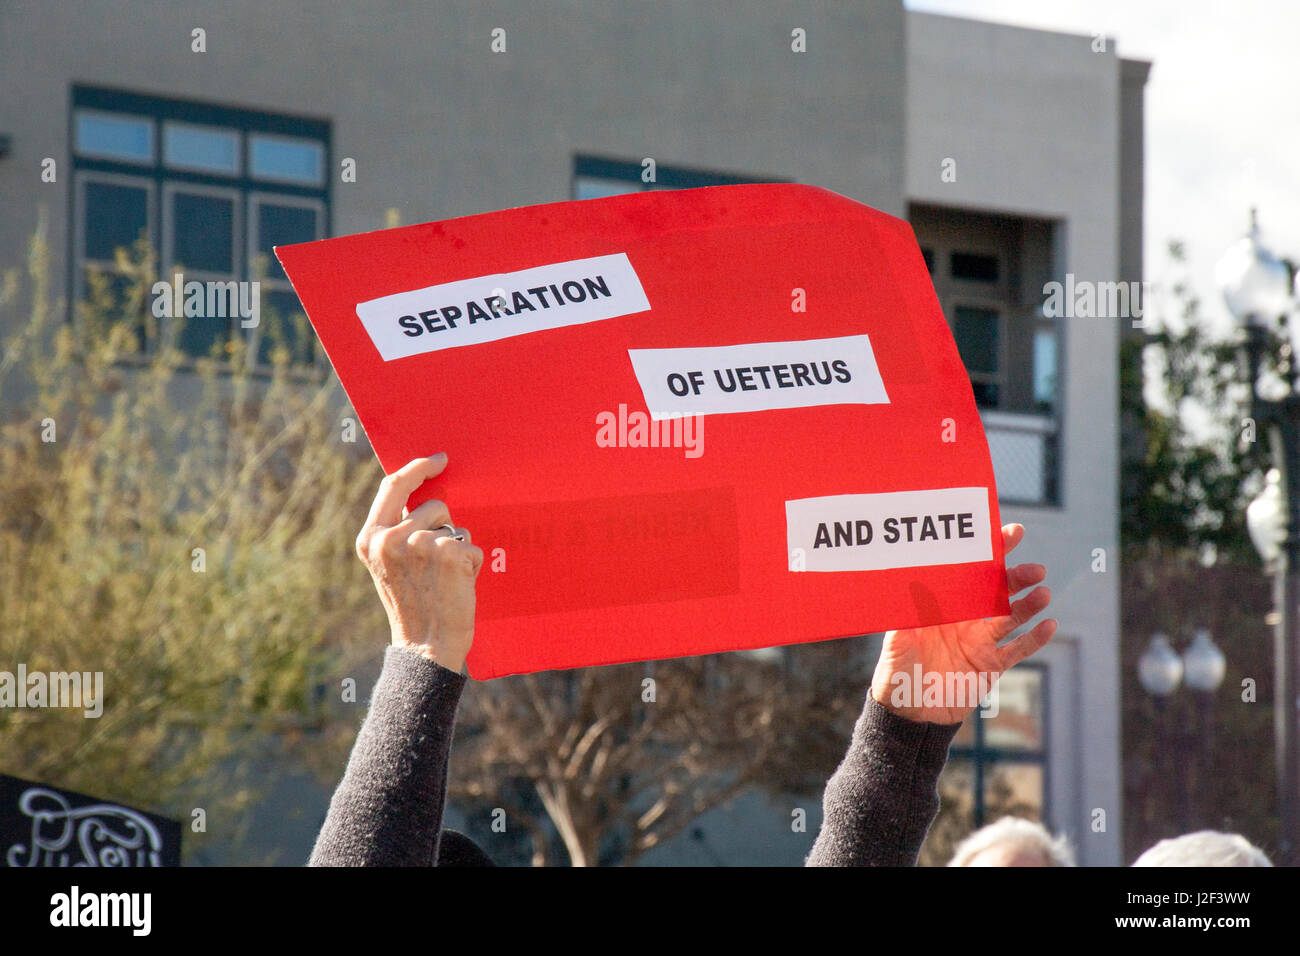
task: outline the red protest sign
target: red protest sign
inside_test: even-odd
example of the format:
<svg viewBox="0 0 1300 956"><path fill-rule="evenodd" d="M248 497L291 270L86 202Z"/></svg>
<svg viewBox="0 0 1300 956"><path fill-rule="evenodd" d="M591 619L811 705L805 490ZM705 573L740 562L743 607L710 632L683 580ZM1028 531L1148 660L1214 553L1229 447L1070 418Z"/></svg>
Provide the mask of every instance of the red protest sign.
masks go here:
<svg viewBox="0 0 1300 956"><path fill-rule="evenodd" d="M996 488L982 426L962 364L908 223L825 190L799 185L752 185L655 192L534 206L275 249L387 472L438 450L449 452L448 469L409 501L440 497L487 555L479 580L476 637L467 665L473 678L754 648L1003 614L1008 611Z"/></svg>

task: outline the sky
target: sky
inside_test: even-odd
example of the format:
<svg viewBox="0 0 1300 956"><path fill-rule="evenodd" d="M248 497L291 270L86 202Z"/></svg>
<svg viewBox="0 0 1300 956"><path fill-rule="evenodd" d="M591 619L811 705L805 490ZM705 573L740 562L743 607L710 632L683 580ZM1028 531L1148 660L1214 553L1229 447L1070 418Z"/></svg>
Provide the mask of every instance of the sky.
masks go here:
<svg viewBox="0 0 1300 956"><path fill-rule="evenodd" d="M1167 241L1180 238L1186 245L1189 276L1208 318L1224 331L1232 323L1213 279L1214 267L1226 248L1247 230L1250 206L1257 206L1263 239L1279 256L1300 261L1300 3L1289 0L912 0L904 0L907 9L1090 36L1101 32L1114 39L1119 56L1153 61L1146 89L1145 224L1145 278L1156 282L1168 274Z"/></svg>

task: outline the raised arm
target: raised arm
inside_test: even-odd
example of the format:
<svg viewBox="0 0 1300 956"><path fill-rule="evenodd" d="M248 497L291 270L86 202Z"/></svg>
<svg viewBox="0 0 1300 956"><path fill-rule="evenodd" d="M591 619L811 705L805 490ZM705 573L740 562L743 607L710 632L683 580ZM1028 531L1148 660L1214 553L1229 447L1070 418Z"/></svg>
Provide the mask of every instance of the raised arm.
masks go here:
<svg viewBox="0 0 1300 956"><path fill-rule="evenodd" d="M484 557L463 528L454 528L446 504L429 500L407 514L403 504L424 481L438 476L446 465L446 455L415 460L385 478L355 546L370 572L389 619L391 643L364 722L310 859L310 865L436 866L446 783L447 763L457 706L466 678L460 673L474 637L474 585Z"/></svg>
<svg viewBox="0 0 1300 956"><path fill-rule="evenodd" d="M826 786L822 828L806 863L810 866L914 866L926 834L939 809L937 784L950 744L965 717L977 707L979 699L940 700L936 706L926 706L919 687L913 688L914 674L939 674L944 688L975 687L991 688L1001 674L1041 648L1055 633L1057 622L1048 618L1003 646L998 643L1046 608L1051 600L1049 588L1039 587L1012 604L1009 616L893 632L887 634L862 715L858 720L846 757ZM1008 586L1011 597L1046 578L1042 565L1028 564L1008 569ZM1009 554L1024 537L1023 525L1003 526L1004 549Z"/></svg>

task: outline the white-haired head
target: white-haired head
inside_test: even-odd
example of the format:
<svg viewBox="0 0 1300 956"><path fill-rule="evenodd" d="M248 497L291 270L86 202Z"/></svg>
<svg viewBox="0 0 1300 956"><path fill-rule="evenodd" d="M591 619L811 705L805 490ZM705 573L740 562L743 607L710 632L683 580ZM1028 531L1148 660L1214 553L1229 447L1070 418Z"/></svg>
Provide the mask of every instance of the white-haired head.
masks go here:
<svg viewBox="0 0 1300 956"><path fill-rule="evenodd" d="M1038 822L1008 816L977 830L959 844L948 866L1051 866L1070 867L1076 865L1072 848L1065 837L1053 838L1050 832Z"/></svg>
<svg viewBox="0 0 1300 956"><path fill-rule="evenodd" d="M1263 851L1238 834L1204 830L1169 839L1162 840L1144 852L1132 865L1138 867L1194 866L1199 867L1271 867L1272 863Z"/></svg>

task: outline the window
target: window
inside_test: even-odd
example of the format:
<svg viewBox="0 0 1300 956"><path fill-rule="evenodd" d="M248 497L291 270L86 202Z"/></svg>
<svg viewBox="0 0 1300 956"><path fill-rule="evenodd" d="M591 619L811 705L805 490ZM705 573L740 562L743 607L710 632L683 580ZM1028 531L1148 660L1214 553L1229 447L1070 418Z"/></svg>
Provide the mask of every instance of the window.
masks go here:
<svg viewBox="0 0 1300 956"><path fill-rule="evenodd" d="M998 255L963 252L953 252L950 259L950 273L953 278L978 282L995 283L999 281L1000 265Z"/></svg>
<svg viewBox="0 0 1300 956"><path fill-rule="evenodd" d="M216 128L195 126L177 122L165 122L164 127L164 160L167 165L179 169L190 169L229 175L236 175L240 169L239 138L237 133Z"/></svg>
<svg viewBox="0 0 1300 956"><path fill-rule="evenodd" d="M274 348L284 347L295 362L310 362L316 340L303 319L296 295L273 251L273 247L304 241L303 237L314 237L323 233L324 205L316 200L259 193L253 195L249 252L261 289L268 320L257 336L258 363L270 362Z"/></svg>
<svg viewBox="0 0 1300 956"><path fill-rule="evenodd" d="M571 195L573 199L590 199L642 191L785 181L771 178L757 178L694 168L656 164L653 168L653 181L647 181L651 169L639 161L621 160L589 156L575 156Z"/></svg>
<svg viewBox="0 0 1300 956"><path fill-rule="evenodd" d="M321 144L307 140L263 135L253 135L250 142L251 173L255 178L319 186L323 184L324 174L324 151Z"/></svg>
<svg viewBox="0 0 1300 956"><path fill-rule="evenodd" d="M1044 221L915 204L908 212L939 299L973 383L981 407L1010 412L1054 413L1057 397L1057 346L1060 334L1055 322L1043 317L1041 288L1052 276L1053 223Z"/></svg>
<svg viewBox="0 0 1300 956"><path fill-rule="evenodd" d="M969 374L977 404L982 408L1004 408L1015 399L1007 386L1009 354L1016 351L1008 333L1007 314L1011 310L1008 269L1002 260L1011 258L1009 250L1000 250L973 229L970 235L949 238L947 256L930 255L928 265L960 354ZM983 244L986 250L970 251Z"/></svg>
<svg viewBox="0 0 1300 956"><path fill-rule="evenodd" d="M205 304L220 302L214 313L154 319L146 302L142 313L115 317L133 324L142 352L171 344L193 357L230 354L240 336L260 366L271 363L277 348L284 348L294 364L314 364L317 350L300 305L272 252L273 246L322 239L329 231L329 125L320 121L76 85L72 92L73 166L75 183L72 276L76 299L83 302L97 289L123 289L130 275L116 253L142 242L157 253L159 278L207 283L226 291L257 280L259 323L233 309L239 301L251 305L251 288L205 296Z"/></svg>
<svg viewBox="0 0 1300 956"><path fill-rule="evenodd" d="M1039 820L1047 820L1046 719L1047 669L1042 665L1022 664L1003 674L996 687L996 715L983 717L979 709L966 719L955 737L939 785L947 813L958 817L949 824L964 835L1006 815L1021 816Z"/></svg>
<svg viewBox="0 0 1300 956"><path fill-rule="evenodd" d="M228 277L235 273L237 258L237 215L239 204L238 194L235 190L185 185L164 184L165 207L164 223L165 249L163 261L183 266L191 277L200 278L205 276Z"/></svg>
<svg viewBox="0 0 1300 956"><path fill-rule="evenodd" d="M77 219L73 237L75 257L81 265L82 284L79 298L104 297L101 304L108 309L110 321L127 325L131 329L137 349L144 349L150 331L144 313L138 310L129 310L125 304L130 284L129 276L119 269L116 257L118 248L132 249L155 233L157 216L151 181L143 178L118 174L87 174L76 180L75 201L82 214Z"/></svg>
<svg viewBox="0 0 1300 956"><path fill-rule="evenodd" d="M149 236L151 220L151 194L147 181L123 177L96 176L83 179L82 197L84 221L82 256L104 266L112 266L116 247L129 247L140 238Z"/></svg>
<svg viewBox="0 0 1300 956"><path fill-rule="evenodd" d="M1038 328L1034 335L1034 358L1033 362L1034 378L1034 405L1037 410L1050 413L1056 403L1057 385L1057 346L1058 334L1054 328Z"/></svg>
<svg viewBox="0 0 1300 956"><path fill-rule="evenodd" d="M96 111L85 110L78 113L74 140L76 152L82 156L102 158L134 163L152 164L154 159L153 142L153 121L146 117L108 114Z"/></svg>
<svg viewBox="0 0 1300 956"><path fill-rule="evenodd" d="M163 187L163 231L162 260L164 277L172 275L172 266L182 275L184 282L238 282L239 194L230 188L164 182ZM238 324L232 316L223 320L205 315L184 317L163 325L164 338L190 356L228 353Z"/></svg>
<svg viewBox="0 0 1300 956"><path fill-rule="evenodd" d="M1000 309L968 305L953 305L951 320L954 338L960 354L970 376L977 404L996 407L999 400L999 388L1004 370L1001 345L1003 337L1002 327L1003 317Z"/></svg>
<svg viewBox="0 0 1300 956"><path fill-rule="evenodd" d="M1058 225L1049 221L913 203L908 213L939 301L950 326L982 416L1002 500L1023 504L1058 504L1061 329L1056 321L1044 317L1042 288L1054 277L1054 248Z"/></svg>

